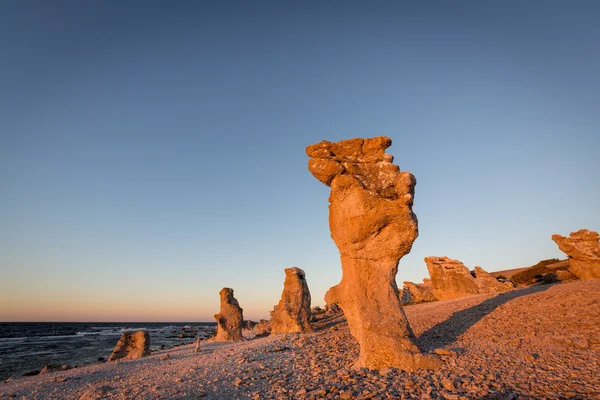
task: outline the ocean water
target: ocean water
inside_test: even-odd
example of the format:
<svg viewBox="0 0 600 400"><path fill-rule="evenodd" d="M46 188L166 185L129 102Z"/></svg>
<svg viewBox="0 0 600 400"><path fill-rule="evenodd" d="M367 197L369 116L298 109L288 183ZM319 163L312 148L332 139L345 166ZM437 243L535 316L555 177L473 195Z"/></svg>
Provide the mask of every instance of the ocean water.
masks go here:
<svg viewBox="0 0 600 400"><path fill-rule="evenodd" d="M174 346L193 342L196 336L207 338L215 329L217 323L95 323L0 323L0 382L12 376L18 377L32 370L41 370L45 365L50 364L80 366L103 362L99 360L100 356L107 360L123 331L145 329L150 332L151 350L174 347ZM191 337L178 338L181 333Z"/></svg>

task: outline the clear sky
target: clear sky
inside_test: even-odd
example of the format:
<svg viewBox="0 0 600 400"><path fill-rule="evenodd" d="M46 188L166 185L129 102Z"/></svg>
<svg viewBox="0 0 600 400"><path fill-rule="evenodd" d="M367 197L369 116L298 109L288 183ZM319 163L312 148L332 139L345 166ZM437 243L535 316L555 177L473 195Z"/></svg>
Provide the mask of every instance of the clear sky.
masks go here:
<svg viewBox="0 0 600 400"><path fill-rule="evenodd" d="M417 176L415 207L421 233L409 255L401 259L397 281L419 281L428 275L423 257L442 254L491 271L531 265L544 258L565 258L550 237L586 228L600 231L600 3L596 1L388 1L369 2L305 1L301 2L127 1L24 1L0 1L0 320L87 321L210 321L219 308L218 293L222 287L232 287L248 319L267 318L283 287L284 269L295 265L305 270L314 305L323 305L324 292L342 278L338 251L328 234L328 189L308 173L305 146L324 140L334 141L357 137L390 136L396 164Z"/></svg>

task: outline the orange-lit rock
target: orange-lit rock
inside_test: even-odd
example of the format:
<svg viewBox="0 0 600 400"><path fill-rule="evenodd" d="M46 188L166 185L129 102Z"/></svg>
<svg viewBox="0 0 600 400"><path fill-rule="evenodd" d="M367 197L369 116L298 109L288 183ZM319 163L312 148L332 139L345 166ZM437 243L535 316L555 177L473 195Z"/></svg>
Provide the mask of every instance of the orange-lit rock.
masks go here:
<svg viewBox="0 0 600 400"><path fill-rule="evenodd" d="M243 310L239 305L238 301L233 297L233 289L229 288L223 288L220 292L220 313L214 316L218 324L216 336L212 341L219 342L228 342L245 340L242 335L243 315Z"/></svg>
<svg viewBox="0 0 600 400"><path fill-rule="evenodd" d="M415 304L425 302L430 302L438 300L433 293L433 287L431 283L431 280L426 278L421 284L416 284L412 282L406 281L403 282L404 286L404 290L408 292L408 298L407 304Z"/></svg>
<svg viewBox="0 0 600 400"><path fill-rule="evenodd" d="M474 278L468 268L462 262L445 257L426 257L425 260L430 276L434 296L440 300L453 299L476 294L502 292L510 290L514 288L513 284L509 282L500 282L480 267L475 267L475 276Z"/></svg>
<svg viewBox="0 0 600 400"><path fill-rule="evenodd" d="M569 237L564 237L560 235L556 234L552 236L552 240L556 242L561 251L568 255L570 264L569 269L574 275L583 280L587 280L600 278L600 236L597 232L583 229L576 232L572 232Z"/></svg>
<svg viewBox="0 0 600 400"><path fill-rule="evenodd" d="M303 270L296 267L285 269L286 278L285 276L284 287L280 301L271 313L270 327L273 334L281 333L312 332L310 324L311 312L310 306L311 302L310 292L305 278L305 274Z"/></svg>
<svg viewBox="0 0 600 400"><path fill-rule="evenodd" d="M129 331L122 334L118 342L108 360L110 361L121 360L130 360L140 358L150 354L150 336L147 330L141 330L137 331Z"/></svg>
<svg viewBox="0 0 600 400"><path fill-rule="evenodd" d="M413 175L407 172L400 172L398 166L392 164L393 157L385 153L385 149L391 145L391 139L383 136L369 139L358 138L334 143L325 141L306 147L307 155L311 158L308 163L309 170L319 181L331 187L329 213L329 223L332 237L340 252L343 274L342 281L327 292L324 300L329 304L338 304L345 314L352 334L360 344L360 354L355 366L376 369L394 367L409 371L424 368L439 368L442 362L435 356L422 354L414 342L414 336L400 303L398 290L395 279L400 258L409 252L418 234L417 219L412 210L414 188L416 181Z"/></svg>

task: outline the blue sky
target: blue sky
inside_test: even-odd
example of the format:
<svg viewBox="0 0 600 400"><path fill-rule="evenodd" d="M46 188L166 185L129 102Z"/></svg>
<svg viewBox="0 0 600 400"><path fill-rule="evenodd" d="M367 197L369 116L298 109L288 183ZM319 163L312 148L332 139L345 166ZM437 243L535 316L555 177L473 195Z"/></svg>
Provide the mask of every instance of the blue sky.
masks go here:
<svg viewBox="0 0 600 400"><path fill-rule="evenodd" d="M490 271L527 266L549 257L565 258L550 237L584 228L600 230L600 109L598 2L507 1L413 2L137 2L131 1L43 2L24 1L0 3L0 194L0 320L210 320L218 310L218 290L232 286L247 318L266 318L281 294L285 268L295 265L305 270L314 303L322 305L325 291L341 279L340 256L328 233L328 189L308 173L305 146L324 140L334 141L356 137L390 136L396 164L417 176L415 207L421 232L410 254L401 260L397 280L419 281L428 275L423 257L441 254Z"/></svg>

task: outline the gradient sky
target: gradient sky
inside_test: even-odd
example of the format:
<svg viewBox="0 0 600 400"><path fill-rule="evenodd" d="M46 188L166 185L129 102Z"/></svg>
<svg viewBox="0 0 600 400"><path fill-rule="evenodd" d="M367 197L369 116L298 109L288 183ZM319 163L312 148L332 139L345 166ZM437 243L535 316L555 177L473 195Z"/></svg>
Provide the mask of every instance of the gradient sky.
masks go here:
<svg viewBox="0 0 600 400"><path fill-rule="evenodd" d="M567 234L582 228L600 230L600 23L600 2L594 1L288 2L2 1L0 13L0 321L211 321L218 308L218 291L231 286L248 319L266 318L281 294L285 268L295 265L305 270L314 305L323 305L324 292L342 278L338 252L328 233L328 189L308 173L305 146L321 141L387 135L394 141L389 151L399 166L417 176L415 207L421 233L409 255L401 259L397 281L419 281L428 275L423 257L442 254L490 271L528 266L548 257L565 258L551 239L553 233Z"/></svg>

